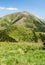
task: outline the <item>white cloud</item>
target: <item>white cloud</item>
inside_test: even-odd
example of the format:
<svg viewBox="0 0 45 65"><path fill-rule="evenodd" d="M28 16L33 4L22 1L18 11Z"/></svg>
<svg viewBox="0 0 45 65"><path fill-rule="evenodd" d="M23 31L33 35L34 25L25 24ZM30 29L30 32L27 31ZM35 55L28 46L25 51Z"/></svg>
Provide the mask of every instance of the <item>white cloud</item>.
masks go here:
<svg viewBox="0 0 45 65"><path fill-rule="evenodd" d="M19 10L16 8L6 8L6 10Z"/></svg>
<svg viewBox="0 0 45 65"><path fill-rule="evenodd" d="M9 8L4 7L0 7L0 10L7 10L14 11L18 10L18 8L8 7Z"/></svg>
<svg viewBox="0 0 45 65"><path fill-rule="evenodd" d="M4 10L6 8L4 7L0 7L0 10Z"/></svg>

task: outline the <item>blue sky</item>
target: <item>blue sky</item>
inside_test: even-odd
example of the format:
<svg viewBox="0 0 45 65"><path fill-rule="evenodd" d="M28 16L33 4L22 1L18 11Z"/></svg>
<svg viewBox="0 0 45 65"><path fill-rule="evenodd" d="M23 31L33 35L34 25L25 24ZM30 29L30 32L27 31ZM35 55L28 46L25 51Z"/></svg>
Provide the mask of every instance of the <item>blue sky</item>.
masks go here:
<svg viewBox="0 0 45 65"><path fill-rule="evenodd" d="M45 0L0 0L0 17L14 12L23 11L28 11L35 15L44 19L45 19Z"/></svg>

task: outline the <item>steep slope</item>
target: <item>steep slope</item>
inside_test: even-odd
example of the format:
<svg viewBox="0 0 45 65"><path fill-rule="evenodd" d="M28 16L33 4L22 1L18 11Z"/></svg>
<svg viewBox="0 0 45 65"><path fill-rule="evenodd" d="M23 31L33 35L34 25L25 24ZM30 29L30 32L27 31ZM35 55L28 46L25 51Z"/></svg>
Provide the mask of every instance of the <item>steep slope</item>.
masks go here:
<svg viewBox="0 0 45 65"><path fill-rule="evenodd" d="M17 40L18 41L29 41L27 42L32 41L30 42L35 41L33 42L43 41L44 43L45 39L45 22L44 21L40 19L28 12L24 11L23 12L13 13L15 14L10 14L1 18L0 21L0 31L4 31L5 29L5 34L12 38Z"/></svg>

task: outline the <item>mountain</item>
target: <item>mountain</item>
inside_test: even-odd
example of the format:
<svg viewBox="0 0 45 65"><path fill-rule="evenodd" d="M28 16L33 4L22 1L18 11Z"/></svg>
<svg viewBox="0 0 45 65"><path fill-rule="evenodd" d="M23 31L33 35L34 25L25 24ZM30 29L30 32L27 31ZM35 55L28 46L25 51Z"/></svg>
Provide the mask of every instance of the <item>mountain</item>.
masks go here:
<svg viewBox="0 0 45 65"><path fill-rule="evenodd" d="M41 19L26 11L22 11L24 12L19 12L7 15L1 18L0 19L0 41L8 41L12 42L19 41L34 42L41 42L39 41L44 42L45 40L45 21Z"/></svg>

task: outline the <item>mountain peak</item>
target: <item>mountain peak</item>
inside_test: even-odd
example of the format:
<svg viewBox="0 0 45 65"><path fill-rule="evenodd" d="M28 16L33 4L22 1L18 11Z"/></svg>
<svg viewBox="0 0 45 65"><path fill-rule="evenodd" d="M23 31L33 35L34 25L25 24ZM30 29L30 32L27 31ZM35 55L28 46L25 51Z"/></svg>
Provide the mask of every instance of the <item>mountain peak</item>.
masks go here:
<svg viewBox="0 0 45 65"><path fill-rule="evenodd" d="M5 16L0 19L0 41L3 41L1 42L6 41L11 41L9 40L14 41L12 40L16 41L14 40L18 41L17 40L19 41L32 42L30 41L35 42L41 41L44 42L45 40L45 25L44 21L43 21L30 13L26 11L22 11L24 12L19 12L14 14L10 14Z"/></svg>
<svg viewBox="0 0 45 65"><path fill-rule="evenodd" d="M30 13L26 11L22 11L24 12L21 12L21 14L25 15L29 15Z"/></svg>

